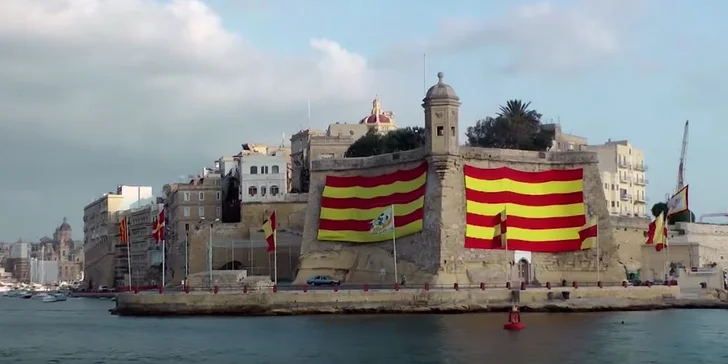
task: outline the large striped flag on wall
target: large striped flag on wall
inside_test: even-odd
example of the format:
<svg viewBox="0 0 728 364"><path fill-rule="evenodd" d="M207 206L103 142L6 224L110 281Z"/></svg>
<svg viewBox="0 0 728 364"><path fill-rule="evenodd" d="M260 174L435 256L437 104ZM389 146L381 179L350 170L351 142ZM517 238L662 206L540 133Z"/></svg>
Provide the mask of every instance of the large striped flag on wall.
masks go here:
<svg viewBox="0 0 728 364"><path fill-rule="evenodd" d="M423 211L427 174L427 164L423 163L417 167L377 176L327 176L321 199L321 209L319 223L318 239L324 241L356 242L361 243L386 241L393 239L391 234L374 233L371 223L381 217L383 211L392 211L392 220L395 225L395 237L398 238L422 231L423 227Z"/></svg>
<svg viewBox="0 0 728 364"><path fill-rule="evenodd" d="M583 195L583 169L551 170L536 172L523 172L506 167L487 169L465 165L464 169L466 193L466 228L465 247L476 249L504 249L494 238L494 216L507 209L508 233L508 249L536 252L560 252L577 251L582 249L582 240L579 233L586 223Z"/></svg>

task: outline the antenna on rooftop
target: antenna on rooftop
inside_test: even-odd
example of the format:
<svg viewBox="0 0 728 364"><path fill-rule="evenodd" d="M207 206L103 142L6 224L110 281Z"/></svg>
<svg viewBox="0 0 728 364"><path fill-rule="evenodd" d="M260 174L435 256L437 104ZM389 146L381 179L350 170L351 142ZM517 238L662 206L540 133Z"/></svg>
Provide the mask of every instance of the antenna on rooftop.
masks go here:
<svg viewBox="0 0 728 364"><path fill-rule="evenodd" d="M427 79L426 72L427 67L426 58L426 53L423 53L423 94L425 94L426 96L427 90Z"/></svg>
<svg viewBox="0 0 728 364"><path fill-rule="evenodd" d="M307 105L308 107L307 113L308 123L308 127L310 130L311 124L311 101L309 96Z"/></svg>

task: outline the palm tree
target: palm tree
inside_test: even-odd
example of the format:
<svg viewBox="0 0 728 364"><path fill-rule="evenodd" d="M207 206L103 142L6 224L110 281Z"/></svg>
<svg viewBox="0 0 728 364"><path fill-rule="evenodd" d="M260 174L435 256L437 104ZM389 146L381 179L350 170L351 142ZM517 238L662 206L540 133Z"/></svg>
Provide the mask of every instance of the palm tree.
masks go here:
<svg viewBox="0 0 728 364"><path fill-rule="evenodd" d="M529 102L524 103L523 101L514 99L507 101L505 106L500 106L499 108L500 112L496 114L499 117L507 120L511 123L517 123L538 124L542 115L533 109L529 109L531 103Z"/></svg>

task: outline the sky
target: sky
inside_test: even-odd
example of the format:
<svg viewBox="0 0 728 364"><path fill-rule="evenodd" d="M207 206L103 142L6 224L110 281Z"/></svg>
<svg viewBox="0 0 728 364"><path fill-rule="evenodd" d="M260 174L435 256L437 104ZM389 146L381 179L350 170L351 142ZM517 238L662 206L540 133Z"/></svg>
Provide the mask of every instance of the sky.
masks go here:
<svg viewBox="0 0 728 364"><path fill-rule="evenodd" d="M0 11L0 241L33 240L50 234L67 216L78 239L82 238L82 207L121 184L150 185L158 195L163 185L200 171L219 157L236 154L243 142L277 144L303 127L325 128L330 122L354 122L369 114L373 97L378 94L384 109L394 111L399 126L423 125L421 102L425 87L434 84L439 70L461 98L460 127L462 131L479 119L492 115L509 99L523 99L548 120L559 121L566 132L587 137L591 145L626 138L647 154L650 204L661 200L675 188L684 121L691 120L686 176L691 188L690 204L696 214L728 211L727 168L719 164L728 127L718 117L728 114L728 75L723 66L728 63L728 24L723 21L728 1L704 0L700 6L677 0L448 1L443 2L364 0L1 0Z"/></svg>

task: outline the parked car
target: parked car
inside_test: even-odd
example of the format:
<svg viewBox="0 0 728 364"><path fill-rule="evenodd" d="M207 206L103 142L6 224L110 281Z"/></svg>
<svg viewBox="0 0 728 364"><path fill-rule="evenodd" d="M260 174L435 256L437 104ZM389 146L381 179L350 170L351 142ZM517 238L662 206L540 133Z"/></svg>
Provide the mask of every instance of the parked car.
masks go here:
<svg viewBox="0 0 728 364"><path fill-rule="evenodd" d="M338 280L333 279L328 276L315 276L306 281L308 285L318 286L327 285L331 286L336 285L340 285L340 281Z"/></svg>

